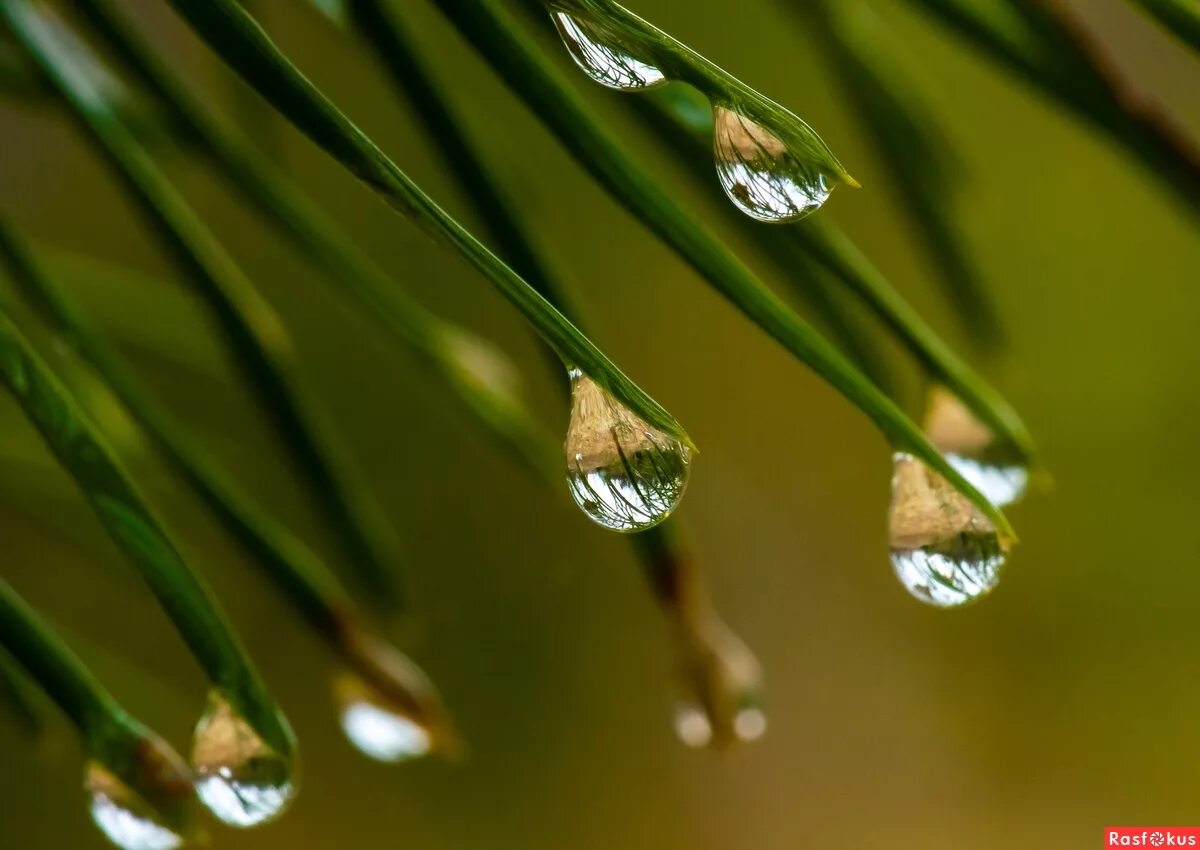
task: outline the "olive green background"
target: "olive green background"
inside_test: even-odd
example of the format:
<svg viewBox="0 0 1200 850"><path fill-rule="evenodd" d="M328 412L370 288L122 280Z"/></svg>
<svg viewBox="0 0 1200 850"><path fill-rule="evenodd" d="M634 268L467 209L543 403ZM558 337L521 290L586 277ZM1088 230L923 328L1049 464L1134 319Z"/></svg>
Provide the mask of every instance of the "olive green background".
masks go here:
<svg viewBox="0 0 1200 850"><path fill-rule="evenodd" d="M600 531L492 447L441 390L205 173L174 152L162 161L293 328L310 385L340 428L406 542L414 607L399 640L435 678L472 748L465 762L380 766L355 753L341 736L328 688L334 667L324 649L128 428L120 448L192 560L208 574L299 733L304 758L302 797L283 821L248 834L211 826L213 847L274 848L861 850L1099 847L1104 825L1200 823L1199 445L1200 247L1196 219L1113 147L895 0L874 4L925 69L947 131L971 170L957 215L1010 335L1003 361L981 364L1027 417L1055 483L1009 511L1023 539L996 593L967 611L936 612L909 598L893 579L886 555L887 446L861 415L739 316L592 183L423 3L402 0L413 21L556 267L586 306L594 339L686 425L701 448L683 516L722 612L757 651L768 675L770 730L761 744L724 754L686 751L669 730L675 686L668 634L623 539ZM51 108L0 104L0 204L45 245L139 268L146 281L101 281L55 251L50 255L166 396L254 491L334 557L255 410L205 336L209 327L97 160ZM0 404L0 572L50 617L132 710L182 747L205 696L202 678L178 638L9 401ZM826 209L942 331L965 344L870 144L782 0L638 0L630 6L812 122L865 188L837 191ZM250 129L424 304L492 337L518 359L537 409L557 432L567 415L521 319L478 276L389 211L242 90L159 1L127 2L205 96ZM297 0L261 2L269 28L311 76L437 198L472 222L419 131L363 51L326 27ZM78 748L64 724L41 746L0 721L0 848L102 847L82 804ZM1200 138L1200 63L1117 0L1078 0L1120 65ZM669 189L717 227L724 219L678 161L624 111L621 97L570 75ZM888 347L916 416L921 392L898 350ZM56 365L71 365L41 333Z"/></svg>

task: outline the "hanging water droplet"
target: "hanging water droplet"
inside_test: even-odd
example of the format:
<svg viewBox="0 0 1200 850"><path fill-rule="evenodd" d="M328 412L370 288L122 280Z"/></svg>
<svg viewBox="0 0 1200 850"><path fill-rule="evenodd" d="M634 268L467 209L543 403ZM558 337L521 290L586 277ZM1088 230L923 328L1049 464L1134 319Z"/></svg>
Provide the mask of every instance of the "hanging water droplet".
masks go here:
<svg viewBox="0 0 1200 850"><path fill-rule="evenodd" d="M433 746L433 735L414 715L370 686L359 677L344 673L335 684L335 692L341 707L341 725L346 735L354 746L365 755L378 761L394 763L420 758L428 754Z"/></svg>
<svg viewBox="0 0 1200 850"><path fill-rule="evenodd" d="M269 746L219 691L210 693L208 708L196 727L193 740L193 763L196 775L196 791L202 802L218 819L232 826L249 827L267 822L281 815L295 796L292 761Z"/></svg>
<svg viewBox="0 0 1200 850"><path fill-rule="evenodd" d="M734 720L734 731L739 741L746 742L752 742L757 740L765 734L768 723L766 715L761 709L754 707L748 707L739 711Z"/></svg>
<svg viewBox="0 0 1200 850"><path fill-rule="evenodd" d="M757 122L731 108L719 105L714 107L714 154L719 180L729 198L742 212L759 221L774 223L796 220L818 209L829 197L833 187L823 172L804 166L780 137Z"/></svg>
<svg viewBox="0 0 1200 850"><path fill-rule="evenodd" d="M684 703L677 709L675 717L675 731L679 738L686 746L698 749L708 746L712 740L713 734L711 723L703 710L694 704Z"/></svg>
<svg viewBox="0 0 1200 850"><path fill-rule="evenodd" d="M687 484L690 470L690 449L677 439L666 435L641 419L577 369L571 371L572 411L565 445L568 484L574 500L589 517L605 528L622 532L641 531L662 523L679 504Z"/></svg>
<svg viewBox="0 0 1200 850"><path fill-rule="evenodd" d="M978 420L956 395L941 387L936 387L930 392L924 429L932 443L958 472L997 507L1003 507L1019 500L1024 494L1028 484L1029 472L1013 451L1007 451L997 444L992 431Z"/></svg>
<svg viewBox="0 0 1200 850"><path fill-rule="evenodd" d="M578 66L594 81L607 87L619 90L640 90L663 84L666 80L665 75L656 67L631 55L630 51L592 22L563 12L552 12L552 19L569 53Z"/></svg>
<svg viewBox="0 0 1200 850"><path fill-rule="evenodd" d="M96 825L112 843L124 850L174 850L184 844L183 836L167 825L159 813L100 763L90 761L85 770L85 788L90 798L90 814Z"/></svg>
<svg viewBox="0 0 1200 850"><path fill-rule="evenodd" d="M889 524L891 560L897 576L908 591L919 600L938 607L956 607L977 599L995 587L1007 555L1007 542L1001 539L992 523L945 479L919 460L908 454L898 452L895 456Z"/></svg>
<svg viewBox="0 0 1200 850"><path fill-rule="evenodd" d="M193 797L191 775L181 758L164 742L148 735L139 742L122 771L124 779L99 760L90 760L85 767L84 787L89 799L89 811L94 822L111 842L124 850L173 850L183 845L190 830Z"/></svg>
<svg viewBox="0 0 1200 850"><path fill-rule="evenodd" d="M691 693L676 711L675 726L677 734L686 745L694 747L713 746L719 747L755 741L766 732L767 718L762 706L762 670L755 656L736 634L710 611L691 621L681 634L683 659L682 684Z"/></svg>

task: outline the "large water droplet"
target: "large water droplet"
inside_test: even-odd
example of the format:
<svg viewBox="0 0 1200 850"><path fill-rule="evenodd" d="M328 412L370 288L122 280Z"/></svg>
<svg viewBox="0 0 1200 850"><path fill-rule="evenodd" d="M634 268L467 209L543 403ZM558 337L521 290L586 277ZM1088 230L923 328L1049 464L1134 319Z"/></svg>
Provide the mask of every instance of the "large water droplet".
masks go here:
<svg viewBox="0 0 1200 850"><path fill-rule="evenodd" d="M269 746L219 691L210 693L208 708L196 727L193 743L193 763L196 775L196 791L201 800L218 819L232 826L249 827L267 822L282 814L295 796L292 761Z"/></svg>
<svg viewBox="0 0 1200 850"><path fill-rule="evenodd" d="M94 822L112 843L126 850L174 850L184 843L183 836L165 822L164 818L138 795L102 765L91 761L85 769L85 788L90 798L90 813Z"/></svg>
<svg viewBox="0 0 1200 850"><path fill-rule="evenodd" d="M341 709L341 726L352 744L365 755L378 761L395 763L419 758L429 753L433 746L433 735L413 714L368 685L356 675L343 674L334 686Z"/></svg>
<svg viewBox="0 0 1200 850"><path fill-rule="evenodd" d="M956 395L941 387L935 387L930 393L924 430L932 443L958 472L997 507L1003 507L1021 499L1028 485L1029 473L1013 451L1007 451L997 445L992 431L978 420Z"/></svg>
<svg viewBox="0 0 1200 850"><path fill-rule="evenodd" d="M147 735L123 763L122 776L99 760L90 760L85 767L84 787L89 799L89 809L93 821L111 842L124 850L173 850L183 845L190 830L194 800L191 775L181 758L161 739Z"/></svg>
<svg viewBox="0 0 1200 850"><path fill-rule="evenodd" d="M975 600L995 587L1007 554L1007 543L1000 538L991 522L944 478L919 460L908 454L898 452L895 456L889 524L891 560L897 576L908 591L919 600L938 607L956 607Z"/></svg>
<svg viewBox="0 0 1200 850"><path fill-rule="evenodd" d="M733 109L718 105L714 109L714 154L719 180L729 198L742 212L759 221L774 223L796 220L816 210L829 198L832 188L825 174L804 166L780 137L760 124Z"/></svg>
<svg viewBox="0 0 1200 850"><path fill-rule="evenodd" d="M587 20L562 12L553 12L552 17L565 46L575 62L591 79L604 86L619 90L642 90L666 82L666 76L656 67L631 55L630 51L603 31L601 27Z"/></svg>
<svg viewBox="0 0 1200 850"><path fill-rule="evenodd" d="M680 441L657 430L620 403L579 370L571 370L573 410L565 444L568 484L574 500L591 519L610 530L632 532L648 529L665 520L680 502L687 484L690 468L690 449Z"/></svg>

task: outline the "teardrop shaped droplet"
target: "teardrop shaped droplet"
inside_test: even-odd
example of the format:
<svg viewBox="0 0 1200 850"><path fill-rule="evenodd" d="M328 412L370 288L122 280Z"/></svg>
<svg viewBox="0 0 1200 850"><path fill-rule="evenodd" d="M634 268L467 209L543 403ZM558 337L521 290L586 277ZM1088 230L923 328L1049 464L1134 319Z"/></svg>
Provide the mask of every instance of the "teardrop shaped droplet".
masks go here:
<svg viewBox="0 0 1200 850"><path fill-rule="evenodd" d="M124 850L173 850L183 845L191 827L194 800L191 775L182 759L161 739L147 735L135 748L121 770L122 776L96 758L85 765L84 787L89 799L89 809L93 821L111 842Z"/></svg>
<svg viewBox="0 0 1200 850"><path fill-rule="evenodd" d="M193 740L193 764L196 775L196 791L202 802L218 819L231 826L250 827L269 822L282 814L295 796L292 761L274 750L234 708L226 697L218 691L213 691L209 698L208 708L196 727Z"/></svg>
<svg viewBox="0 0 1200 850"><path fill-rule="evenodd" d="M427 755L433 747L433 737L430 731L410 713L356 676L344 673L335 684L335 693L341 708L341 725L346 736L359 751L371 758L381 762L394 763L416 759Z"/></svg>
<svg viewBox="0 0 1200 850"><path fill-rule="evenodd" d="M802 164L780 137L757 122L731 108L719 105L714 107L714 154L719 181L730 199L743 213L759 221L777 223L798 220L820 208L831 194L832 186L825 174Z"/></svg>
<svg viewBox="0 0 1200 850"><path fill-rule="evenodd" d="M609 88L626 91L645 89L665 83L666 76L656 67L631 55L630 51L605 33L602 28L591 22L564 12L552 12L552 19L569 53L578 66L594 81Z"/></svg>
<svg viewBox="0 0 1200 850"><path fill-rule="evenodd" d="M112 843L124 850L174 850L184 843L183 837L157 812L137 794L100 763L89 762L85 770L85 787L90 799L90 814L96 825Z"/></svg>
<svg viewBox="0 0 1200 850"><path fill-rule="evenodd" d="M1015 452L998 445L992 431L977 419L974 415L956 395L941 387L934 387L930 392L924 429L931 442L960 474L995 505L1001 508L1017 501L1023 496L1028 485L1029 473Z"/></svg>
<svg viewBox="0 0 1200 850"><path fill-rule="evenodd" d="M689 478L691 451L682 442L661 432L641 419L577 369L571 371L572 393L572 412L565 445L568 484L575 502L593 521L608 529L621 532L635 532L650 528L664 521L681 501Z"/></svg>
<svg viewBox="0 0 1200 850"><path fill-rule="evenodd" d="M992 523L945 479L921 461L906 453L894 455L894 471L889 522L891 560L897 576L908 591L917 599L937 607L957 607L983 596L995 587L1007 555L1007 542L1001 539Z"/></svg>

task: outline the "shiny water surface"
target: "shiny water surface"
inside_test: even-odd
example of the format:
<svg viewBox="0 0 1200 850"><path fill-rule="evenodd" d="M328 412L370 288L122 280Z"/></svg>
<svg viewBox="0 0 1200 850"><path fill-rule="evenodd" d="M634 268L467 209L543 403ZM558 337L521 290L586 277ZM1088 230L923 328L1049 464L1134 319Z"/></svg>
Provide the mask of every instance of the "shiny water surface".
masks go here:
<svg viewBox="0 0 1200 850"><path fill-rule="evenodd" d="M565 447L568 485L573 498L586 515L601 526L618 532L634 532L650 528L666 519L682 500L690 472L691 452L682 442L659 431L641 419L578 370L572 370L572 411Z"/></svg>
<svg viewBox="0 0 1200 850"><path fill-rule="evenodd" d="M961 606L987 594L996 586L1007 555L1007 545L1000 538L991 522L947 481L921 461L904 452L895 455L889 523L891 559L896 575L911 595L925 603L944 608Z"/></svg>
<svg viewBox="0 0 1200 850"><path fill-rule="evenodd" d="M1029 482L1029 470L1015 458L1015 453L997 445L994 434L974 416L958 397L946 389L939 387L930 392L924 429L933 444L959 473L995 505L1001 507L1017 502L1024 496Z"/></svg>
<svg viewBox="0 0 1200 850"><path fill-rule="evenodd" d="M820 208L829 197L833 187L824 175L804 167L780 137L762 125L733 109L719 105L714 108L714 154L718 178L729 199L745 214L759 221L777 223L799 219Z"/></svg>
<svg viewBox="0 0 1200 850"><path fill-rule="evenodd" d="M171 823L168 815L157 810L142 797L103 765L93 761L85 767L85 789L88 795L90 815L97 826L112 843L124 850L174 850L184 844L183 831L180 825Z"/></svg>
<svg viewBox="0 0 1200 850"><path fill-rule="evenodd" d="M271 821L281 815L293 800L296 791L292 761L273 750L218 691L210 696L208 709L197 725L193 741L193 764L196 775L196 791L202 803L220 820L232 826L251 827Z"/></svg>
<svg viewBox="0 0 1200 850"><path fill-rule="evenodd" d="M601 29L584 19L562 12L552 12L552 18L566 48L577 65L594 81L609 88L626 91L646 89L666 82L666 77L658 68L633 56L627 48L605 36Z"/></svg>

